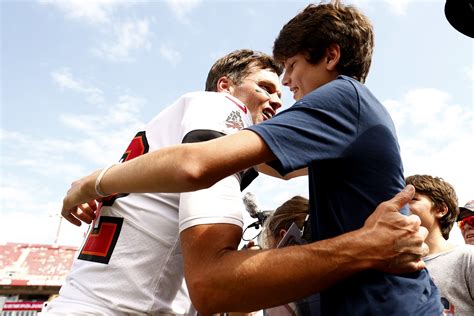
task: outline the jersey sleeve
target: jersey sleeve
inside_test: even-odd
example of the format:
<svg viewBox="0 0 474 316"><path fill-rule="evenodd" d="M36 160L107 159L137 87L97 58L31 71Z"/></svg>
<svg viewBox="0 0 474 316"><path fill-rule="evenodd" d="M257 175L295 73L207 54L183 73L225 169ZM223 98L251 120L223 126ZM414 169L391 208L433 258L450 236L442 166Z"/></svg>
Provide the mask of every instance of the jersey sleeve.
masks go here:
<svg viewBox="0 0 474 316"><path fill-rule="evenodd" d="M213 131L224 135L234 133L242 129L252 125L251 117L249 112L245 105L235 98L225 93L219 93L207 92L205 93L197 93L192 95L187 98L185 107L181 121L181 125L183 140L190 132L201 131Z"/></svg>
<svg viewBox="0 0 474 316"><path fill-rule="evenodd" d="M274 118L248 128L260 136L277 158L277 160L267 163L282 175L307 166L314 161L322 160L337 159L344 156L349 146L357 134L359 109L357 92L350 82L346 80L333 80L333 81L315 90L288 109L278 114Z"/></svg>
<svg viewBox="0 0 474 316"><path fill-rule="evenodd" d="M211 187L207 189L191 192L181 193L179 205L179 232L196 225L223 223L232 224L243 228L243 211L245 210L240 191L240 179L239 175L233 175L219 181Z"/></svg>
<svg viewBox="0 0 474 316"><path fill-rule="evenodd" d="M256 176L257 172L253 168L223 179L207 189L180 194L179 211L179 232L196 225L223 223L232 224L242 227L244 206L241 195L241 189L249 184ZM183 137L182 143L198 142L204 141L234 133L252 124L250 113L246 107L238 100L229 95L222 93L205 93L189 99L186 105L182 121Z"/></svg>

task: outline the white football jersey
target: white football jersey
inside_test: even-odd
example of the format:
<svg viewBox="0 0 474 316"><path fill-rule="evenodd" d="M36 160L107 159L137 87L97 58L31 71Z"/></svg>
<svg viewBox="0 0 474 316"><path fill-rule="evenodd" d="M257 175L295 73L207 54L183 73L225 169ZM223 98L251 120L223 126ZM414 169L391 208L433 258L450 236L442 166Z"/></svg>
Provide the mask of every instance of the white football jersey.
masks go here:
<svg viewBox="0 0 474 316"><path fill-rule="evenodd" d="M196 313L190 301L183 274L183 265L179 239L179 232L194 225L213 223L229 223L243 227L243 206L240 191L241 173L221 180L209 189L186 193L118 194L107 199L100 208L100 218L92 224L90 231L58 297L46 307L46 314L77 313L90 313L110 315L141 314L171 314L188 315ZM183 96L156 116L132 141L120 161L125 161L161 148L182 143L185 138L196 133L209 131L225 134L233 133L252 124L251 114L242 102L226 93L206 92L193 92Z"/></svg>

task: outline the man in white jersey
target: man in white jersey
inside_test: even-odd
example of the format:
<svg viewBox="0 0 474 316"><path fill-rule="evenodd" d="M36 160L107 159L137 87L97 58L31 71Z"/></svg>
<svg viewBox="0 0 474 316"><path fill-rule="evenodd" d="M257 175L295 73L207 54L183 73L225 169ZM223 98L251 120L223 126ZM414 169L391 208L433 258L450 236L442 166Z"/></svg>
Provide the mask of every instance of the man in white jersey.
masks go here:
<svg viewBox="0 0 474 316"><path fill-rule="evenodd" d="M47 306L45 314L88 313L110 315L141 314L163 314L184 315L195 314L185 283L179 236L180 232L195 225L220 223L243 226L243 205L240 191L256 177L257 173L253 168L224 179L208 189L189 193L159 194L116 194L103 199L96 213L101 213L93 221L90 231L58 297ZM218 60L210 70L206 84L206 92L193 92L184 95L160 113L141 131L136 134L119 162L127 161L141 155L170 145L202 141L233 133L258 122L271 118L281 106L279 77L281 70L270 56L250 50L237 50Z"/></svg>

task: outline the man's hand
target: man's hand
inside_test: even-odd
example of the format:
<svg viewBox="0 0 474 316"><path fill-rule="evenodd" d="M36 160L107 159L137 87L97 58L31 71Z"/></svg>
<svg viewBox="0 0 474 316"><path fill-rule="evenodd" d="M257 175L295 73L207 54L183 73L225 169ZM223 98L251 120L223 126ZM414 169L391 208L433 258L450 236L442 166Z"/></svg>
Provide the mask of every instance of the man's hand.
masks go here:
<svg viewBox="0 0 474 316"><path fill-rule="evenodd" d="M427 229L421 226L419 217L415 215L405 216L398 211L413 198L415 191L414 186L408 185L404 190L388 201L381 203L366 221L362 230L368 234L366 237L371 246L371 251L364 255L373 256L373 260L377 261L376 266L379 270L390 273L404 273L411 272L423 269L425 265L421 258L427 255L429 250L427 244L423 242L428 234Z"/></svg>
<svg viewBox="0 0 474 316"><path fill-rule="evenodd" d="M90 224L95 217L95 213L97 206L95 200L99 198L99 196L95 191L95 181L101 170L99 170L83 178L73 182L70 189L68 191L66 196L63 200L63 205L61 213L63 217L76 226L81 226L81 221Z"/></svg>

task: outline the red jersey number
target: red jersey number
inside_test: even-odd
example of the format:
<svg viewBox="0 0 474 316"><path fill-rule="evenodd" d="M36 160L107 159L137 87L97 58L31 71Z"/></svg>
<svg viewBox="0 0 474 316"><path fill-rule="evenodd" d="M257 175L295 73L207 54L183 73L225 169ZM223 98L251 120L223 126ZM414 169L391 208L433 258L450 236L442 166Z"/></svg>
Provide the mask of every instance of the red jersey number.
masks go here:
<svg viewBox="0 0 474 316"><path fill-rule="evenodd" d="M138 132L122 156L120 160L120 162L124 162L133 159L146 153L149 151L149 145L146 136L145 131Z"/></svg>
<svg viewBox="0 0 474 316"><path fill-rule="evenodd" d="M121 163L133 159L146 153L149 151L149 145L147 140L145 131L140 131L142 132L138 132L131 142L122 156L119 161ZM111 206L115 201L117 199L128 195L128 193L117 193L102 199L102 201L99 205L99 210L102 206Z"/></svg>
<svg viewBox="0 0 474 316"><path fill-rule="evenodd" d="M123 222L123 218L119 217L100 216L100 211L103 206L111 206L115 201L117 199L128 195L128 193L117 193L102 199L96 212L97 218L93 223L83 247L79 255L78 259L108 264L119 236ZM146 153L149 151L149 145L144 131L143 131L136 134L120 160L121 163L130 160ZM95 224L98 219L99 221L98 225Z"/></svg>

